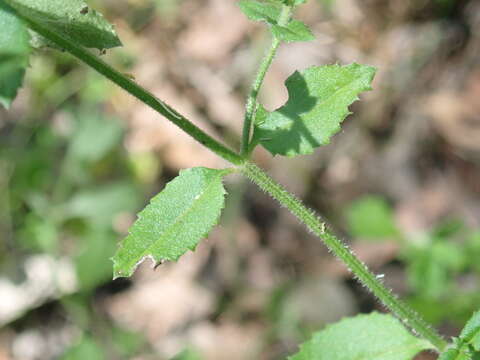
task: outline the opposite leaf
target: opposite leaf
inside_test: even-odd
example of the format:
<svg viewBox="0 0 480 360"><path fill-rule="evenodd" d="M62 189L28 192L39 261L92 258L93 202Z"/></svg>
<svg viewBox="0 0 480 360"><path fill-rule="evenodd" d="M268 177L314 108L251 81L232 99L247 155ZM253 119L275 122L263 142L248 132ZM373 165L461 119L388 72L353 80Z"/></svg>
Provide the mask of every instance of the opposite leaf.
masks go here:
<svg viewBox="0 0 480 360"><path fill-rule="evenodd" d="M21 86L30 54L29 35L26 28L20 19L15 15L13 10L3 3L0 3L0 104L8 108L15 97L20 86Z"/></svg>
<svg viewBox="0 0 480 360"><path fill-rule="evenodd" d="M116 34L111 24L106 21L101 14L90 8L84 0L5 0L5 2L14 8L21 16L39 23L44 26L69 38L76 43L85 47L90 48L106 49L122 45Z"/></svg>
<svg viewBox="0 0 480 360"><path fill-rule="evenodd" d="M278 154L289 156L312 153L316 147L328 144L332 136L340 130L340 125L349 113L348 106L357 100L361 92L371 90L371 83L376 72L375 68L354 63L346 66L332 65L317 67L312 67L301 72L296 72L287 79L285 83L289 93L289 99L284 106L268 114L263 122L256 120L255 141L259 141L264 147L274 155Z"/></svg>
<svg viewBox="0 0 480 360"><path fill-rule="evenodd" d="M150 258L157 264L164 260L176 260L188 250L194 250L201 239L205 237L217 222L224 205L225 190L222 183L222 177L228 174L229 170L217 170L200 167L181 171L179 176L167 184L164 190L152 199L150 203L138 216L137 220L130 230L130 234L123 242L113 259L114 265L114 277L127 277L132 275L138 265L146 258Z"/></svg>
<svg viewBox="0 0 480 360"><path fill-rule="evenodd" d="M312 339L303 344L299 353L289 358L291 360L409 360L421 351L432 348L431 344L410 334L399 321L392 316L376 313L366 315L359 315L353 318L347 318L315 334Z"/></svg>

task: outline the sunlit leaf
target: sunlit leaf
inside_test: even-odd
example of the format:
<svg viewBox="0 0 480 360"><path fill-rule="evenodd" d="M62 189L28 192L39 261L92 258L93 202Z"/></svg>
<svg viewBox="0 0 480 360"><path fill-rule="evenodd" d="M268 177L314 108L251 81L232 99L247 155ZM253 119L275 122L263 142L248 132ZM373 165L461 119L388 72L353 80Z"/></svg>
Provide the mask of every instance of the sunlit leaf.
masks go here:
<svg viewBox="0 0 480 360"><path fill-rule="evenodd" d="M391 315L373 313L368 315L359 315L352 318L348 318L329 326L313 335L312 339L301 345L300 350L297 354L288 358L292 360L410 360L421 351L432 348L431 344L427 341L416 337L406 330L400 322Z"/></svg>
<svg viewBox="0 0 480 360"><path fill-rule="evenodd" d="M328 144L332 136L340 130L340 125L349 113L348 106L358 99L358 94L371 89L371 84L376 70L372 67L354 63L346 66L332 65L317 67L312 67L301 72L296 72L287 79L286 84L289 94L289 99L285 105L267 115L265 121L256 121L255 138L269 151L274 155L278 154L289 156L312 153L316 147Z"/></svg>
<svg viewBox="0 0 480 360"><path fill-rule="evenodd" d="M217 222L224 204L225 191L221 179L230 171L226 170L217 170L200 167L181 171L179 176L166 185L164 190L152 199L150 203L138 216L137 220L130 230L130 234L122 243L114 258L114 277L126 277L131 276L137 265L147 258L151 258L156 264L164 260L176 260L188 250L194 250L201 239L205 237Z"/></svg>
<svg viewBox="0 0 480 360"><path fill-rule="evenodd" d="M26 18L30 19L70 39L78 44L88 48L106 49L122 45L112 25L98 12L92 8L83 0L3 0Z"/></svg>

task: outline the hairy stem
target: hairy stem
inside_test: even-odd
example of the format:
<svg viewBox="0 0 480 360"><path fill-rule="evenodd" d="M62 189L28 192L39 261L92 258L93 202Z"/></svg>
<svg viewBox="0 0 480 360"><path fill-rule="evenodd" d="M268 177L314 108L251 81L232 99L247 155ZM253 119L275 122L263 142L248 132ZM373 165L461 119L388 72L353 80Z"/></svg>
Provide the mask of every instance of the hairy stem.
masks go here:
<svg viewBox="0 0 480 360"><path fill-rule="evenodd" d="M272 62L279 44L278 39L273 39L271 47L260 67L247 103L242 148L242 156L237 154L207 134L167 104L158 99L154 95L83 48L78 46L68 39L28 17L17 14L26 21L33 30L69 52L144 103L152 108L172 122L202 144L224 159L236 165L241 165L240 171L290 211L315 234L322 239L325 244L336 256L342 260L362 283L410 328L416 333L429 341L441 352L446 346L446 341L431 328L427 324L415 311L403 303L385 287L351 251L351 250L338 239L327 228L326 224L311 210L307 208L294 196L273 180L264 172L254 164L246 162L245 157L248 153L252 121L255 114L258 93L266 73ZM291 14L291 7L284 5L278 25L287 24Z"/></svg>
<svg viewBox="0 0 480 360"><path fill-rule="evenodd" d="M162 115L187 133L199 142L224 159L236 165L240 165L244 162L243 158L207 134L170 106L157 98L151 93L133 81L128 77L113 68L105 62L92 54L87 50L45 26L19 13L17 15L24 19L33 30L67 51L92 68Z"/></svg>
<svg viewBox="0 0 480 360"><path fill-rule="evenodd" d="M260 65L250 91L246 104L246 110L244 120L242 137L241 152L241 156L247 156L249 151L250 136L253 122L257 106L257 98L267 72L276 54L278 48L281 42L274 36L273 36L271 45L264 57ZM278 21L279 26L283 26L287 24L290 18L292 10L292 6L283 5L281 14Z"/></svg>
<svg viewBox="0 0 480 360"><path fill-rule="evenodd" d="M447 344L441 336L422 319L422 317L411 308L402 302L387 288L382 283L353 253L349 248L328 229L326 223L321 220L314 212L306 207L302 202L267 175L263 170L251 163L246 163L241 170L248 178L285 207L312 231L315 235L319 237L333 254L344 262L360 282L364 285L389 309L407 326L412 329L414 333L426 339L440 351L444 350Z"/></svg>

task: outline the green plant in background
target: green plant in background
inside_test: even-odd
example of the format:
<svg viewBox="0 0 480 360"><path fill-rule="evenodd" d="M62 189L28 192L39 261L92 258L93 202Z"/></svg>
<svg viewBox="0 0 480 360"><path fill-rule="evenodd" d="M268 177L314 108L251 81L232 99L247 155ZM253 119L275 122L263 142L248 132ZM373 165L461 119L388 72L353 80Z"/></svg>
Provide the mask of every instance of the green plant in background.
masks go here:
<svg viewBox="0 0 480 360"><path fill-rule="evenodd" d="M171 107L154 96L131 79L99 59L88 48L95 48L103 51L121 44L112 26L97 12L81 0L3 0L0 4L0 23L2 30L0 37L0 100L6 107L10 104L22 79L31 50L30 43L48 45L67 51L165 117L215 153L231 163L233 167L226 169L195 168L183 171L160 192L142 212L114 256L114 277L130 276L144 259L151 258L157 264L165 260L175 260L188 250L193 250L217 222L224 204L225 191L221 179L233 172L241 173L284 206L322 240L332 253L343 261L358 279L418 337L412 335L405 330L400 321L389 315L372 314L359 316L328 327L315 335L292 359L410 359L422 350L431 349L442 353L442 359L478 359L480 326L477 314L471 319L458 339L450 345L409 306L398 299L334 234L321 219L250 160L250 154L258 144L274 155L294 156L311 153L318 147L329 143L332 136L340 130L340 125L349 113L348 108L362 92L370 90L375 71L372 67L358 64L317 66L293 73L285 83L290 96L286 104L270 113L256 100L266 73L281 43L313 40L313 35L305 24L292 18L292 12L306 0L239 1L239 7L250 19L265 22L272 34L272 43L261 64L247 100L241 149L238 154L204 132ZM116 132L106 126L102 131L108 135L89 150L80 144L87 138L80 133L90 131L92 124L86 123L79 127L80 134L69 150L63 174L56 187L54 198L61 199L68 193L70 159L80 156L85 162L98 160L98 153L115 144ZM101 218L112 209L93 209L89 199L98 199L99 194L87 191L81 199L70 199L61 213L77 217L89 217L93 226L90 230L102 237ZM72 352L76 356L99 356L94 343L85 337ZM103 196L116 199L123 188L109 184ZM395 233L390 223L374 225L376 234ZM42 214L47 203L35 197L32 201ZM88 269L89 257L80 255L78 266ZM374 211L382 211L381 207L370 204ZM356 220L358 228L362 228L362 218ZM88 278L80 281L96 283ZM84 254L89 254L87 243Z"/></svg>
<svg viewBox="0 0 480 360"><path fill-rule="evenodd" d="M352 203L346 211L346 218L349 231L354 237L368 241L393 241L399 244L400 248L399 258L406 264L407 283L411 292L406 299L408 303L423 314L427 320L435 324L448 320L458 325L463 324L478 306L480 299L478 286L460 286L461 281L456 281L464 275L480 276L478 261L480 245L480 237L478 232L468 228L459 221L445 221L426 233L411 235L403 233L395 224L393 210L385 199L379 196L366 196ZM448 313L444 311L445 307L449 309Z"/></svg>

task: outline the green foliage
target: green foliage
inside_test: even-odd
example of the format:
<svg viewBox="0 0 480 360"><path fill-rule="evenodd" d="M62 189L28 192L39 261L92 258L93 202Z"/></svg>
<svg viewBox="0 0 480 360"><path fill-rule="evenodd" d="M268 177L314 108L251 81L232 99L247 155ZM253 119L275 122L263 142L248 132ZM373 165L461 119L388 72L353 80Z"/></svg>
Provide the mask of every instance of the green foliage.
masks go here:
<svg viewBox="0 0 480 360"><path fill-rule="evenodd" d="M393 211L385 200L379 196L368 196L357 201L350 205L346 212L348 227L354 237L376 240L394 239L401 245L400 258L406 265L407 282L412 293L407 300L409 304L419 311L431 322L436 324L446 320L460 325L467 319L470 312L477 307L480 296L477 289L463 289L457 286L456 278L465 272L474 273L479 273L478 260L480 245L480 238L476 232L469 234L465 226L457 221L450 221L444 222L430 231L415 237L405 234L395 227L393 220ZM449 311L445 312L447 306Z"/></svg>
<svg viewBox="0 0 480 360"><path fill-rule="evenodd" d="M199 354L199 353L194 350L189 348L183 351L177 355L172 358L171 360L201 360L202 358Z"/></svg>
<svg viewBox="0 0 480 360"><path fill-rule="evenodd" d="M297 20L292 20L286 26L272 25L272 34L280 40L285 42L306 41L310 41L315 39L315 38L310 29L303 23Z"/></svg>
<svg viewBox="0 0 480 360"><path fill-rule="evenodd" d="M79 343L68 350L60 359L63 360L82 360L86 359L93 360L104 360L105 356L101 348L92 338L84 336L81 339Z"/></svg>
<svg viewBox="0 0 480 360"><path fill-rule="evenodd" d="M100 160L119 144L123 134L123 130L118 119L110 118L96 111L86 111L77 115L78 121L70 142L68 152L71 157L79 161L89 163L93 163Z"/></svg>
<svg viewBox="0 0 480 360"><path fill-rule="evenodd" d="M94 224L102 228L111 226L112 220L115 215L123 213L136 208L138 204L138 193L133 185L126 182L117 182L102 186L97 186L91 189L86 188L73 195L63 206L64 214L70 218L82 218L88 220L89 224Z"/></svg>
<svg viewBox="0 0 480 360"><path fill-rule="evenodd" d="M17 18L10 8L2 2L0 5L0 94L0 104L8 108L15 97L18 89L22 83L30 52L29 39L29 35L26 28L23 24L21 20Z"/></svg>
<svg viewBox="0 0 480 360"><path fill-rule="evenodd" d="M310 68L301 72L296 72L287 79L285 83L289 93L289 99L285 105L275 111L267 113L260 112L260 116L265 118L256 119L254 137L270 152L274 155L279 154L291 157L304 154L311 154L315 148L329 143L332 136L340 130L340 125L349 113L348 106L358 99L358 94L369 89L375 73L374 67L360 65L355 63L347 66L332 65Z"/></svg>
<svg viewBox="0 0 480 360"><path fill-rule="evenodd" d="M352 203L347 210L347 223L352 236L364 239L382 239L396 237L399 233L395 224L392 210L386 201L382 197L376 196L367 196Z"/></svg>
<svg viewBox="0 0 480 360"><path fill-rule="evenodd" d="M442 238L437 239L433 238L423 246L413 246L406 250L404 254L408 265L407 271L408 279L410 286L417 292L428 298L438 298L451 290L454 275L460 271L464 265L464 254L461 248L457 244L446 241Z"/></svg>
<svg viewBox="0 0 480 360"><path fill-rule="evenodd" d="M188 250L194 250L200 240L205 237L217 222L224 205L225 190L222 183L222 178L230 171L201 168L194 168L182 171L179 176L169 183L164 190L152 199L150 204L138 215L138 219L130 230L130 234L123 242L113 259L114 260L114 277L127 277L132 275L138 264L148 257L152 259L156 264L164 260L176 260Z"/></svg>
<svg viewBox="0 0 480 360"><path fill-rule="evenodd" d="M252 0L240 0L238 4L243 13L251 20L256 21L263 21L267 23L272 25L276 25L280 16L281 11L281 7L277 4L272 2L264 2Z"/></svg>
<svg viewBox="0 0 480 360"><path fill-rule="evenodd" d="M7 0L0 4L0 26L2 30L0 34L0 104L8 108L15 97L19 88L22 84L25 71L28 64L31 50L31 45L35 47L53 44L48 40L44 39L34 32L31 38L23 21L16 16L16 12L28 18L46 25L50 29L70 39L76 43L89 48L106 49L122 45L112 26L105 20L101 14L92 9L82 0L71 0L67 1L61 0Z"/></svg>
<svg viewBox="0 0 480 360"><path fill-rule="evenodd" d="M84 237L83 245L78 254L74 259L75 267L80 287L84 291L94 290L98 286L108 281L111 276L111 263L104 261L110 258L114 254L116 247L115 243L116 235L109 230L105 229L100 229L96 227L88 230Z"/></svg>
<svg viewBox="0 0 480 360"><path fill-rule="evenodd" d="M270 25L272 33L278 40L286 42L303 41L309 41L315 38L310 29L303 23L297 20L285 19L285 22L281 22L282 7L281 4L287 2L269 1L242 0L237 3L248 18L254 21L262 21ZM293 4L285 4L291 6L300 4L304 1L297 1Z"/></svg>
<svg viewBox="0 0 480 360"><path fill-rule="evenodd" d="M181 128L202 144L232 163L239 166L238 170L286 207L324 241L328 248L346 263L359 279L381 300L426 340L422 340L410 334L393 316L374 313L344 320L317 333L292 359L349 359L406 360L425 349L444 349L445 341L412 310L397 300L311 210L249 161L247 152L259 143L274 155L293 156L312 153L315 148L329 143L332 136L340 130L340 125L349 113L348 109L361 92L369 90L375 73L375 68L358 64L315 67L294 74L285 82L290 96L287 104L270 113L257 103L258 92L280 42L312 40L313 36L305 24L291 18L292 9L305 0L241 1L239 6L251 20L267 22L274 36L271 48L262 64L249 99L243 137L246 141L239 155L218 142L162 101L156 98L128 77L104 63L84 48L105 49L121 45L112 26L82 0L5 0L1 21L6 21L10 35L15 28L25 35L23 24L13 17L8 6L41 36L45 36L45 42L68 51ZM113 251L112 240L115 236L113 220L118 214L135 206L135 187L127 183L115 183L78 193L72 191L80 183L89 185L89 171L84 172L81 181L75 180L73 169L90 169L101 162L119 140L121 131L113 124L104 123L98 126L96 118L83 121L73 136L51 198L45 191L52 184L40 184L27 197L26 204L32 211L33 233L48 235L46 244L39 242L40 247L51 252L61 251L55 242L62 232L74 233L74 238L82 240L76 250L75 264L81 288L81 296L105 281L107 268L100 264ZM222 183L223 177L232 171L201 168L184 170L160 192L140 214L113 258L115 277L131 276L137 265L149 257L156 265L164 260L176 260L188 250L193 250L217 222L224 205L225 190ZM95 341L83 334L80 342L65 354L64 359L103 359L104 354ZM478 321L472 320L452 349L458 352L478 350ZM379 237L396 232L392 221L386 224L376 224L367 228L357 225L357 231ZM440 265L460 268L459 262L447 246L433 253L443 259ZM366 210L376 212L379 219L389 219L384 206L377 203ZM254 137L250 143L250 128L256 110ZM3 103L8 105L16 90L9 91ZM14 90L18 87L22 74L12 81ZM421 260L418 272L425 273L425 261ZM47 218L44 227L38 225L45 213ZM127 358L131 350L126 348L123 352ZM89 271L95 268L100 270L94 274ZM15 49L7 38L6 44ZM182 358L196 358L186 354Z"/></svg>
<svg viewBox="0 0 480 360"><path fill-rule="evenodd" d="M461 332L458 338L454 338L453 347L441 354L439 360L476 360L480 359L480 310L474 313Z"/></svg>
<svg viewBox="0 0 480 360"><path fill-rule="evenodd" d="M368 315L359 315L353 318L348 318L329 326L313 335L312 339L301 345L300 351L288 359L293 360L349 360L353 359L360 360L410 360L420 351L432 348L431 344L410 334L399 321L390 315L372 313Z"/></svg>
<svg viewBox="0 0 480 360"><path fill-rule="evenodd" d="M7 0L5 1L23 16L34 21L38 21L52 30L68 38L78 44L88 48L106 49L116 47L121 45L112 25L107 22L100 13L89 7L87 3L83 0Z"/></svg>

